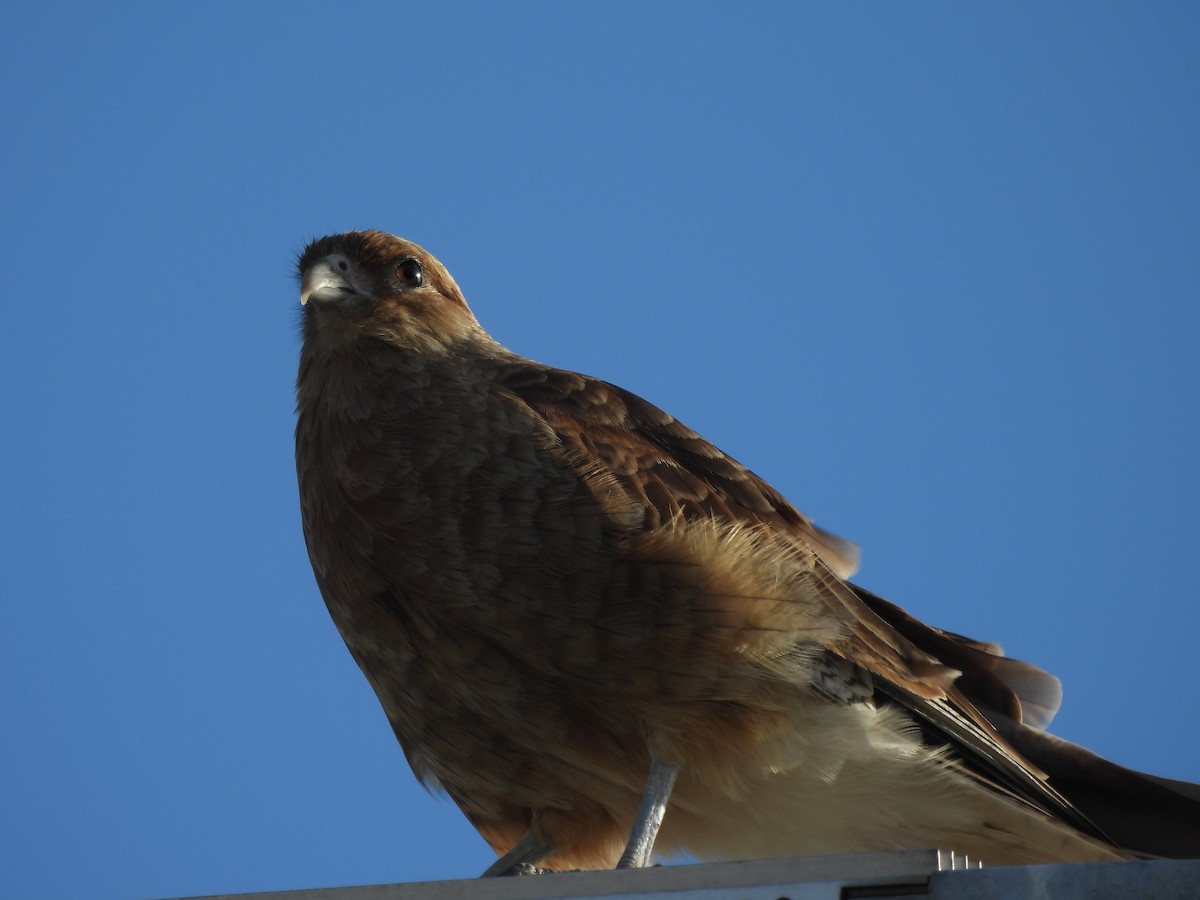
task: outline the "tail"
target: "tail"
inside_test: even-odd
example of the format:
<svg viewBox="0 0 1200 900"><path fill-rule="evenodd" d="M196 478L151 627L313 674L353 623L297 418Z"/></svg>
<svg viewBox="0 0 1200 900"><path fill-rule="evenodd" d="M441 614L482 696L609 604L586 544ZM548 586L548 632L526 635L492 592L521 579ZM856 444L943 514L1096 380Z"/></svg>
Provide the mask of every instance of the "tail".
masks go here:
<svg viewBox="0 0 1200 900"><path fill-rule="evenodd" d="M1163 778L1130 770L1105 759L1080 746L998 715L991 718L998 729L1021 754L1048 774L1050 783L1115 843L1124 849L1145 857L1200 858L1200 785Z"/></svg>
<svg viewBox="0 0 1200 900"><path fill-rule="evenodd" d="M1042 730L1050 722L1062 697L1058 679L1029 664L1004 657L999 646L976 641L923 624L897 606L855 585L853 590L878 615L916 646L963 673L954 684L1017 753L1048 776L1049 784L1102 835L1118 848L1141 857L1200 858L1200 785L1163 778L1130 770Z"/></svg>

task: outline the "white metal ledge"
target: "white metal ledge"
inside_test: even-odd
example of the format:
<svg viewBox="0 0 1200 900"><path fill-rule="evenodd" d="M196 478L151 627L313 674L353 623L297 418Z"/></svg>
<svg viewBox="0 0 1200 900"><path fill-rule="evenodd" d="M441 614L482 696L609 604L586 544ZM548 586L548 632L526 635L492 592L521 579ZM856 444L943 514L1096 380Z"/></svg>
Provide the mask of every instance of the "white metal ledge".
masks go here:
<svg viewBox="0 0 1200 900"><path fill-rule="evenodd" d="M1200 860L1172 860L980 868L958 854L933 850L812 857L658 867L649 869L574 873L228 895L193 900L574 900L581 897L591 900L865 900L900 897L952 900L1200 900Z"/></svg>

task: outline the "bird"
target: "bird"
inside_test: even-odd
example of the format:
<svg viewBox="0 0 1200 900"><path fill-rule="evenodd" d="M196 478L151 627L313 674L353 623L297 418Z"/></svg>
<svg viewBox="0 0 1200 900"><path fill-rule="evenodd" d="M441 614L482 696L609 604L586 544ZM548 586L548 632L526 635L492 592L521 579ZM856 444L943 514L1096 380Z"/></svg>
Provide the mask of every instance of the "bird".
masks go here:
<svg viewBox="0 0 1200 900"><path fill-rule="evenodd" d="M758 476L682 423L635 394L600 379L531 361L495 341L479 323L447 268L414 242L368 229L316 238L298 256L302 343L297 381L296 461L303 532L317 585L346 646L369 682L417 779L450 797L498 856L484 875L640 866L682 855L717 860L931 848L955 850L990 866L1200 856L1200 786L1128 770L1045 731L1063 695L1058 679L988 643L933 627L853 582L858 547L822 529Z"/></svg>

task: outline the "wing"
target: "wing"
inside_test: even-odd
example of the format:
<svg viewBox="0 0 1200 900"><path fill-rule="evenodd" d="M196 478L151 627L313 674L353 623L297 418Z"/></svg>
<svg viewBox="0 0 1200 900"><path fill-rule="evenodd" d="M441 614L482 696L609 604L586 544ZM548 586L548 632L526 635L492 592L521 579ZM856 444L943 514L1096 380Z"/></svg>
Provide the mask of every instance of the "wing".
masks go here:
<svg viewBox="0 0 1200 900"><path fill-rule="evenodd" d="M962 673L955 684L985 715L993 711L1022 724L1040 730L1047 726L1060 706L1062 698L1061 684L1057 678L1028 663L1006 657L999 645L975 640L930 626L914 618L900 607L857 586L852 586L856 594L880 617L914 644Z"/></svg>
<svg viewBox="0 0 1200 900"><path fill-rule="evenodd" d="M761 478L665 412L632 393L598 379L523 361L504 364L495 382L542 418L583 470L604 472L645 507L644 528L652 529L677 520L713 519L772 528L807 544L818 556L814 580L830 615L845 623L848 639L828 648L874 676L878 699L903 706L914 715L928 743L954 748L956 767L995 790L1100 838L1104 835L1047 783L1046 775L1013 748L971 700L975 699L1020 722L1023 699L1039 712L1031 717L1039 726L1050 719L1061 695L1055 678L1017 661L1005 659L994 645L983 644L924 625L895 606L844 581L857 564L857 547L820 529Z"/></svg>
<svg viewBox="0 0 1200 900"><path fill-rule="evenodd" d="M820 529L758 476L665 412L633 394L601 380L524 361L512 361L502 368L496 381L540 417L553 432L581 471L602 472L613 479L646 510L642 526L649 531L681 518L685 521L717 519L731 523L766 527L803 544L819 556L814 578L830 611L851 633L850 646L833 649L860 665L859 655L873 663L863 667L899 682L917 696L943 697L959 673L908 641L878 615L842 580L854 569L857 547Z"/></svg>
<svg viewBox="0 0 1200 900"><path fill-rule="evenodd" d="M801 536L839 577L848 577L857 569L859 549L852 543L819 528L766 482L676 419L636 395L601 380L571 372L528 363L513 363L502 371L499 382L544 419L570 449L615 475L624 488L643 503L647 512L645 526L653 529L681 515L686 519L711 518L768 525Z"/></svg>

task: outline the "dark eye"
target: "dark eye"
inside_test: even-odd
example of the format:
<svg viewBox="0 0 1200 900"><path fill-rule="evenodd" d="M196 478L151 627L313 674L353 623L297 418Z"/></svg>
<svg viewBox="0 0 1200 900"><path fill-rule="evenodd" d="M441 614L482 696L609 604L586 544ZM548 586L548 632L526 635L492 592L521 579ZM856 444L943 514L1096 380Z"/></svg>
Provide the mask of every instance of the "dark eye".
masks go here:
<svg viewBox="0 0 1200 900"><path fill-rule="evenodd" d="M420 262L414 258L408 258L401 261L397 267L396 272L396 276L402 285L409 287L417 287L423 284L424 278L423 269Z"/></svg>

